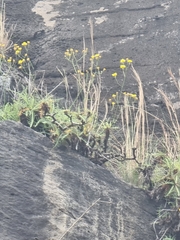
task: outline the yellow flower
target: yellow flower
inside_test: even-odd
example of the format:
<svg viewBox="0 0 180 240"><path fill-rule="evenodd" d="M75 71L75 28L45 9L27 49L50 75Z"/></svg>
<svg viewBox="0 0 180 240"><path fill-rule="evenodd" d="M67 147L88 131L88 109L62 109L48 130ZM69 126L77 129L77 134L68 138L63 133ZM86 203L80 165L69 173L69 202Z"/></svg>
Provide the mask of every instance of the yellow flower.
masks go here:
<svg viewBox="0 0 180 240"><path fill-rule="evenodd" d="M18 64L21 65L23 64L23 60L18 60Z"/></svg>
<svg viewBox="0 0 180 240"><path fill-rule="evenodd" d="M22 69L22 66L17 67L20 69Z"/></svg>
<svg viewBox="0 0 180 240"><path fill-rule="evenodd" d="M30 41L27 41L28 46L30 43Z"/></svg>
<svg viewBox="0 0 180 240"><path fill-rule="evenodd" d="M138 98L136 94L132 93L128 95L130 96L130 97L136 100L138 100Z"/></svg>
<svg viewBox="0 0 180 240"><path fill-rule="evenodd" d="M121 69L125 69L126 67L127 66L123 64L121 65L120 66Z"/></svg>
<svg viewBox="0 0 180 240"><path fill-rule="evenodd" d="M125 63L127 61L125 59L121 59L120 62L121 63Z"/></svg>
<svg viewBox="0 0 180 240"><path fill-rule="evenodd" d="M25 46L29 45L28 44L27 42L24 42L20 45Z"/></svg>
<svg viewBox="0 0 180 240"><path fill-rule="evenodd" d="M131 63L134 62L130 59L126 58L126 61L129 63Z"/></svg>
<svg viewBox="0 0 180 240"><path fill-rule="evenodd" d="M73 48L70 48L70 52L74 52Z"/></svg>
<svg viewBox="0 0 180 240"><path fill-rule="evenodd" d="M6 60L8 61L6 62L11 63L12 59L13 58L10 58Z"/></svg>
<svg viewBox="0 0 180 240"><path fill-rule="evenodd" d="M15 52L15 55L19 55L20 53L19 49L18 51L17 49Z"/></svg>
<svg viewBox="0 0 180 240"><path fill-rule="evenodd" d="M115 102L110 103L114 106L115 104Z"/></svg>
<svg viewBox="0 0 180 240"><path fill-rule="evenodd" d="M106 68L103 68L103 71L106 71Z"/></svg>
<svg viewBox="0 0 180 240"><path fill-rule="evenodd" d="M99 54L94 54L96 55L92 55L90 59L92 62L92 59L96 59L97 60L101 58L101 55Z"/></svg>
<svg viewBox="0 0 180 240"><path fill-rule="evenodd" d="M72 54L68 51L67 51L63 54L65 54L65 57L70 57L71 55Z"/></svg>
<svg viewBox="0 0 180 240"><path fill-rule="evenodd" d="M112 98L116 98L116 94L112 94Z"/></svg>
<svg viewBox="0 0 180 240"><path fill-rule="evenodd" d="M133 93L125 92L124 90L123 94L136 100L138 100L137 94Z"/></svg>
<svg viewBox="0 0 180 240"><path fill-rule="evenodd" d="M112 99L107 100L111 103L112 101Z"/></svg>
<svg viewBox="0 0 180 240"><path fill-rule="evenodd" d="M97 60L101 58L101 55L99 54L95 54L95 59Z"/></svg>
<svg viewBox="0 0 180 240"><path fill-rule="evenodd" d="M98 66L96 67L99 72L100 67Z"/></svg>
<svg viewBox="0 0 180 240"><path fill-rule="evenodd" d="M111 76L116 78L117 77L117 73L116 72L112 74L113 75Z"/></svg>
<svg viewBox="0 0 180 240"><path fill-rule="evenodd" d="M28 57L28 54L26 53L23 55L26 57Z"/></svg>
<svg viewBox="0 0 180 240"><path fill-rule="evenodd" d="M29 62L30 60L30 58L27 58L26 61Z"/></svg>
<svg viewBox="0 0 180 240"><path fill-rule="evenodd" d="M75 50L75 53L78 53L78 50Z"/></svg>

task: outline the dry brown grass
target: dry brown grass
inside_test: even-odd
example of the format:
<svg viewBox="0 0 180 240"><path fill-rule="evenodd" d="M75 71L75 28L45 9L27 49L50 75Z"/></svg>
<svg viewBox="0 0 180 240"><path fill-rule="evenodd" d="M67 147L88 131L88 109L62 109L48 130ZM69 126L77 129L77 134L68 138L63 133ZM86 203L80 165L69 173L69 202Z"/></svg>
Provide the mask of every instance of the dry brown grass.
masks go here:
<svg viewBox="0 0 180 240"><path fill-rule="evenodd" d="M162 145L168 157L173 158L171 159L177 158L180 152L180 126L178 109L176 109L174 104L172 100L168 95L168 94L161 89L156 89L157 91L161 96L165 104L167 112L167 116L164 120L160 119L158 119L159 122L161 126L163 134L162 141ZM177 98L177 102L180 102L180 83L178 79L176 79L171 70L170 68L168 71L171 78L172 79L175 86L176 87L179 98L178 100Z"/></svg>
<svg viewBox="0 0 180 240"><path fill-rule="evenodd" d="M5 4L3 0L1 1L0 16L0 45L1 45L0 49L0 53L3 55L11 48L13 43L12 42L11 40L12 34L15 28L14 26L8 26L6 16L5 8Z"/></svg>

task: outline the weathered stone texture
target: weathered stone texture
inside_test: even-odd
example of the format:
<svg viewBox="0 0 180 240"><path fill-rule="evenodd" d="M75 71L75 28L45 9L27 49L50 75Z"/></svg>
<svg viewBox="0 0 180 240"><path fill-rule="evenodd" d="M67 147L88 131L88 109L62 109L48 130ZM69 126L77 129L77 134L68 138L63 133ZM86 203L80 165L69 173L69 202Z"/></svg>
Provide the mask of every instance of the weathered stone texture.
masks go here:
<svg viewBox="0 0 180 240"><path fill-rule="evenodd" d="M102 55L100 66L107 69L103 79L103 93L116 91L118 87L111 77L112 71L119 71L120 82L122 78L119 67L119 59L128 57L133 59L134 66L141 76L149 104L155 103L159 103L159 96L154 89L154 87L160 87L168 91L169 95L173 98L177 97L175 89L171 86L170 77L167 71L167 67L172 67L174 73L178 74L180 49L179 38L179 31L180 17L179 13L180 1L176 0L169 1L165 0L123 0L119 1L115 0L98 1L76 0L62 1L58 0L54 1L43 1L33 0L25 1L21 0L15 3L14 0L6 0L6 9L9 22L16 24L16 30L13 35L13 40L18 42L26 40L31 40L31 46L30 55L37 71L45 71L45 78L50 88L54 87L61 80L60 75L56 68L64 69L68 72L73 70L64 58L64 51L70 47L81 50L83 46L83 35L85 39L86 47L91 48L89 17L93 20L94 26L94 45L95 51L99 51ZM125 91L137 91L136 84L130 74L126 79ZM62 97L62 91L58 90L58 94Z"/></svg>
<svg viewBox="0 0 180 240"><path fill-rule="evenodd" d="M148 238L148 240L154 240L155 236L150 223L154 220L156 210L154 205L143 191L132 187L114 177L109 171L75 154L62 152L58 150L53 150L51 144L48 139L19 123L15 123L10 121L0 123L1 140L0 143L0 204L0 239L5 240L58 240L62 239L77 240L111 240L143 240ZM63 235L72 225L67 234ZM97 201L93 206L90 205ZM80 217L84 212L84 216Z"/></svg>

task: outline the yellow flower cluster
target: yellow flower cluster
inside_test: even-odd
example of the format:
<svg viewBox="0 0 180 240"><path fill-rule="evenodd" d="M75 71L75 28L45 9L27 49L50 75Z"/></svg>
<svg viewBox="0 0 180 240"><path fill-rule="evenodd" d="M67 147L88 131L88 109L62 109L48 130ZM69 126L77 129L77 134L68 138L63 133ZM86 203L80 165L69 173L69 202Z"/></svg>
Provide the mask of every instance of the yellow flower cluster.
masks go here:
<svg viewBox="0 0 180 240"><path fill-rule="evenodd" d="M128 58L124 59L120 59L120 67L123 71L127 66L127 64L131 64L132 62L132 60Z"/></svg>
<svg viewBox="0 0 180 240"><path fill-rule="evenodd" d="M22 42L21 46L22 45L24 47L28 46L30 43L30 41L26 41L28 42Z"/></svg>
<svg viewBox="0 0 180 240"><path fill-rule="evenodd" d="M111 104L113 107L115 105L117 100L119 99L117 99L118 97L118 92L115 93L111 95L113 96L110 97L113 97L108 100L109 104Z"/></svg>
<svg viewBox="0 0 180 240"><path fill-rule="evenodd" d="M22 59L18 60L18 65L22 65L25 61L25 59Z"/></svg>
<svg viewBox="0 0 180 240"><path fill-rule="evenodd" d="M92 55L90 59L90 61L95 60L93 59L98 60L102 57L101 56L100 54L94 54L96 55Z"/></svg>
<svg viewBox="0 0 180 240"><path fill-rule="evenodd" d="M30 62L30 59L27 53L29 44L30 44L30 41L26 41L25 43L25 41L21 43L21 45L16 44L15 43L13 47L15 55L16 55L16 63L18 64L18 68L21 69L24 67L24 64ZM10 63L10 60L9 61Z"/></svg>
<svg viewBox="0 0 180 240"><path fill-rule="evenodd" d="M14 59L11 57L10 56L7 60L7 62L11 64L11 63L15 63L15 59Z"/></svg>
<svg viewBox="0 0 180 240"><path fill-rule="evenodd" d="M124 68L125 70L128 66L129 65L133 62L131 59L127 58L125 59L120 59L120 70L121 68L124 72ZM113 74L112 72L112 77L116 78L118 74L116 73L118 72L114 72Z"/></svg>
<svg viewBox="0 0 180 240"><path fill-rule="evenodd" d="M136 100L138 100L137 94L133 93L125 92L123 92L123 94Z"/></svg>
<svg viewBox="0 0 180 240"><path fill-rule="evenodd" d="M22 48L22 47L26 48L30 43L30 41L26 41L28 42L22 42L20 47L18 44L14 44L14 50L16 56L17 54L17 56L21 54Z"/></svg>
<svg viewBox="0 0 180 240"><path fill-rule="evenodd" d="M5 44L1 43L0 44L0 61L3 61L8 63L9 65L9 67L11 67L15 64L19 66L18 67L19 69L23 68L28 64L26 63L30 62L30 58L29 58L27 53L28 51L28 46L30 43L30 41L25 41L20 44L21 45L15 44L14 43L12 50L13 48L14 52L13 55L15 56L14 58L11 56L6 56L6 48Z"/></svg>
<svg viewBox="0 0 180 240"><path fill-rule="evenodd" d="M72 48L68 49L67 49L64 54L64 57L68 59L69 59L73 56L78 53L78 50L75 50Z"/></svg>

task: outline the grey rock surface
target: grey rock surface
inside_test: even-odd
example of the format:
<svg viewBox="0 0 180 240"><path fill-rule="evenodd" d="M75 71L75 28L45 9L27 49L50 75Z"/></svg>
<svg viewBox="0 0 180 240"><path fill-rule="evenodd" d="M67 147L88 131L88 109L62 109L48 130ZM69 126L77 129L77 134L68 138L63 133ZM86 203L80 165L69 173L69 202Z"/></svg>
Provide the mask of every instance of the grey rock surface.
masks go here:
<svg viewBox="0 0 180 240"><path fill-rule="evenodd" d="M170 66L177 77L180 57L179 31L180 19L179 11L180 5L180 0L173 0L169 1L165 0L115 0L97 1L77 0L61 1L63 0L45 1L31 0L27 1L21 0L14 2L14 0L6 0L6 9L9 22L16 24L16 30L13 36L13 40L18 42L26 40L30 40L32 45L31 52L31 58L37 71L45 71L45 76L46 82L50 88L54 87L61 80L60 75L56 68L64 69L68 72L73 71L64 59L64 51L70 47L81 50L83 46L83 36L84 36L87 48L91 47L89 19L91 17L94 24L94 45L95 51L100 52L102 56L100 67L108 69L103 79L103 94L110 94L117 90L117 85L111 77L111 73L115 71L119 72L120 82L122 78L119 67L119 59L127 57L132 58L134 62L134 66L141 76L149 105L159 103L159 94L153 89L160 87L167 91L169 95L172 99L176 99L177 95L175 88L172 85L170 77L166 70ZM137 91L136 84L130 74L126 82L125 91ZM62 97L63 93L59 89L58 94Z"/></svg>
<svg viewBox="0 0 180 240"><path fill-rule="evenodd" d="M155 240L155 235L152 229L151 222L155 219L156 206L142 190L134 188L121 181L115 177L107 170L75 154L52 149L52 145L47 138L20 124L10 121L0 122L0 131L1 135L0 148L0 240L59 240L63 239L70 240L134 240Z"/></svg>

